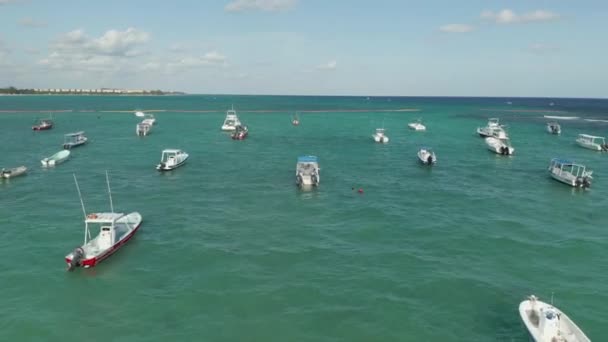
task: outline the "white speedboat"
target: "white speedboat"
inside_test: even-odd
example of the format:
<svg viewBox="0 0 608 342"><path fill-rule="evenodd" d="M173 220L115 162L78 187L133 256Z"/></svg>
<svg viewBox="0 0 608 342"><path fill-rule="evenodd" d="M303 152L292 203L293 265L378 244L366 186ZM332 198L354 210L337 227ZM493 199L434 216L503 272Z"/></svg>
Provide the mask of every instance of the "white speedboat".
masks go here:
<svg viewBox="0 0 608 342"><path fill-rule="evenodd" d="M185 164L189 156L186 152L178 149L166 149L162 151L161 160L159 164L157 165L156 169L159 171L169 171L177 168Z"/></svg>
<svg viewBox="0 0 608 342"><path fill-rule="evenodd" d="M292 125L297 126L300 124L300 121L297 114L292 118Z"/></svg>
<svg viewBox="0 0 608 342"><path fill-rule="evenodd" d="M65 149L69 149L83 145L87 143L88 139L85 135L83 131L72 133L71 133L64 135L64 141L63 148Z"/></svg>
<svg viewBox="0 0 608 342"><path fill-rule="evenodd" d="M147 136L150 132L152 128L152 125L148 123L144 122L145 120L140 123L137 124L136 129L136 134L139 136Z"/></svg>
<svg viewBox="0 0 608 342"><path fill-rule="evenodd" d="M556 158L553 158L548 169L549 173L553 179L573 187L587 188L591 186L592 176L593 171L588 171L584 165L578 164L568 160Z"/></svg>
<svg viewBox="0 0 608 342"><path fill-rule="evenodd" d="M296 183L299 187L303 187L318 186L320 181L320 170L318 162L318 158L315 156L300 156L297 161L296 170Z"/></svg>
<svg viewBox="0 0 608 342"><path fill-rule="evenodd" d="M503 155L511 155L514 153L514 149L511 145L509 139L500 139L493 137L486 137L485 142L489 150L498 154Z"/></svg>
<svg viewBox="0 0 608 342"><path fill-rule="evenodd" d="M408 126L412 129L416 131L426 131L426 128L422 123L420 119L419 118L417 122L409 123Z"/></svg>
<svg viewBox="0 0 608 342"><path fill-rule="evenodd" d="M556 122L548 122L546 128L549 133L558 135L561 134L561 126Z"/></svg>
<svg viewBox="0 0 608 342"><path fill-rule="evenodd" d="M3 168L0 171L0 177L5 179L14 178L23 175L27 172L27 167L23 166L19 166L19 167L7 169Z"/></svg>
<svg viewBox="0 0 608 342"><path fill-rule="evenodd" d="M433 150L431 148L425 147L420 148L420 149L417 154L418 158L422 164L428 165L432 165L436 163L437 159L435 154Z"/></svg>
<svg viewBox="0 0 608 342"><path fill-rule="evenodd" d="M521 302L519 306L519 310L520 316L528 331L532 338L537 342L590 342L590 340L576 324L564 313L552 305L538 300L536 296L532 295L528 299Z"/></svg>
<svg viewBox="0 0 608 342"><path fill-rule="evenodd" d="M236 127L241 125L241 123L234 108L232 107L233 108L227 111L225 119L221 129L225 131L232 131L236 130Z"/></svg>
<svg viewBox="0 0 608 342"><path fill-rule="evenodd" d="M593 150L600 151L608 151L608 143L607 145L604 137L583 134L579 134L576 140L577 144L582 147Z"/></svg>
<svg viewBox="0 0 608 342"><path fill-rule="evenodd" d="M126 244L137 231L141 225L142 217L138 212L133 212L128 214L118 213L114 213L109 183L108 179L108 192L110 195L110 202L111 212L102 212L87 214L85 208L75 175L74 177L85 217L85 224L84 243L69 254L65 256L65 260L70 271L77 267L82 267L86 268L93 267L114 253ZM98 235L92 238L91 235L91 230L98 230L94 228L100 229Z"/></svg>
<svg viewBox="0 0 608 342"><path fill-rule="evenodd" d="M137 117L141 117L145 119L141 122L144 123L145 123L151 126L155 125L156 120L153 114L149 113L145 113L142 111L136 111L135 114Z"/></svg>
<svg viewBox="0 0 608 342"><path fill-rule="evenodd" d="M382 143L387 143L389 142L389 138L385 135L385 129L383 128L377 128L375 134L371 136L373 138L375 142Z"/></svg>
<svg viewBox="0 0 608 342"><path fill-rule="evenodd" d="M69 158L70 154L70 150L62 150L47 158L42 159L41 162L43 167L52 167L57 165L63 162Z"/></svg>
<svg viewBox="0 0 608 342"><path fill-rule="evenodd" d="M508 139L508 135L505 130L503 125L499 124L499 118L490 118L486 126L477 128L477 133L482 137L494 137L500 139Z"/></svg>

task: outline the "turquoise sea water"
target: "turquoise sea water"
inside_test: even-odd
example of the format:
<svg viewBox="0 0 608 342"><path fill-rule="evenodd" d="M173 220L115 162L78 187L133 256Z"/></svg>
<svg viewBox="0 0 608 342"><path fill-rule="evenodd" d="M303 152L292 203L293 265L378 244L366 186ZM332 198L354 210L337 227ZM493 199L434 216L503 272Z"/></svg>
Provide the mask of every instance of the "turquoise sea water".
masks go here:
<svg viewBox="0 0 608 342"><path fill-rule="evenodd" d="M480 341L528 341L517 310L520 301L532 293L549 302L554 292L554 303L574 320L592 340L600 341L608 335L606 320L608 277L605 254L607 249L608 156L577 147L573 142L578 133L608 135L608 122L577 120L562 121L562 136L546 134L544 115L578 116L582 118L608 119L608 101L553 99L301 97L242 96L107 97L81 96L0 97L1 167L28 166L28 175L0 183L0 341ZM83 242L82 214L72 176L76 172L88 212L109 210L104 173L109 170L115 209L141 212L145 222L130 244L93 269L65 273L64 255ZM571 157L595 171L592 190L575 190L550 179L545 171L551 157ZM507 125L516 153L511 158L491 154L474 130L496 115ZM304 193L295 187L295 166L297 155L317 154L322 168L320 188ZM39 160L60 150L64 133L85 130L90 144L73 150L71 160L53 169L42 170ZM226 111L233 104L251 133L246 141L234 141L219 130ZM154 170L163 148L181 148L190 154L188 165L167 174ZM134 109L156 110L157 124L149 137L136 137ZM32 133L30 125L47 110L71 110L53 114L55 129ZM416 153L421 144L434 147L438 164L433 169L417 164ZM384 126L391 141L386 145L374 144L371 137L375 128ZM428 132L410 132L406 123L422 117ZM301 127L291 126L289 117L300 110ZM417 112L385 111L415 107Z"/></svg>

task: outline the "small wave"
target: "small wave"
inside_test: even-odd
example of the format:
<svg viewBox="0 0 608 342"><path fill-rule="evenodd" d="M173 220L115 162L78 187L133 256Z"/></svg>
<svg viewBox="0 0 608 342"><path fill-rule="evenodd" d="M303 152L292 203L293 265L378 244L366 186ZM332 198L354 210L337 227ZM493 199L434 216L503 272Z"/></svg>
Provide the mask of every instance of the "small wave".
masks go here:
<svg viewBox="0 0 608 342"><path fill-rule="evenodd" d="M580 117L574 116L554 116L544 115L544 118L559 120L575 120L580 119Z"/></svg>
<svg viewBox="0 0 608 342"><path fill-rule="evenodd" d="M608 122L608 120L596 119L584 119L584 121L593 122Z"/></svg>

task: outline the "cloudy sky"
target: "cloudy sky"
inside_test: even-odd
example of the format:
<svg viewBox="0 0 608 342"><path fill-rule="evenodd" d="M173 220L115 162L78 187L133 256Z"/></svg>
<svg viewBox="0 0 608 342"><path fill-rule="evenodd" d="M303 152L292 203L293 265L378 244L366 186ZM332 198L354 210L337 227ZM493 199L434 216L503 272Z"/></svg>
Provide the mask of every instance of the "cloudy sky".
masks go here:
<svg viewBox="0 0 608 342"><path fill-rule="evenodd" d="M192 93L273 94L371 95L608 97L608 1L534 0L499 1L495 0L417 0L185 0L165 1L115 0L95 1L61 0L0 0L0 86L43 88L94 88L105 87L176 90Z"/></svg>

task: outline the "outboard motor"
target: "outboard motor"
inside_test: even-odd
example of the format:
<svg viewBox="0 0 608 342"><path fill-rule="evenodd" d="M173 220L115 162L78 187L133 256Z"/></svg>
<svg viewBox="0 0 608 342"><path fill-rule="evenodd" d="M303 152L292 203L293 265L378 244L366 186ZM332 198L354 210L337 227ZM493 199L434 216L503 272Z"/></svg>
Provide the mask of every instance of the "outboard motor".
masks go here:
<svg viewBox="0 0 608 342"><path fill-rule="evenodd" d="M296 183L298 186L302 185L303 180L301 175L299 173L296 178Z"/></svg>
<svg viewBox="0 0 608 342"><path fill-rule="evenodd" d="M68 271L72 271L76 267L80 266L80 262L84 257L84 251L81 247L77 247L72 253L72 258L68 266Z"/></svg>
<svg viewBox="0 0 608 342"><path fill-rule="evenodd" d="M582 184L583 188L587 188L591 186L591 180L590 182L589 178L585 177L582 180Z"/></svg>
<svg viewBox="0 0 608 342"><path fill-rule="evenodd" d="M317 176L318 175L315 174L311 175L311 181L314 186L318 185L318 181Z"/></svg>
<svg viewBox="0 0 608 342"><path fill-rule="evenodd" d="M433 156L431 155L429 155L427 159L427 163L430 165L434 164L433 163Z"/></svg>

